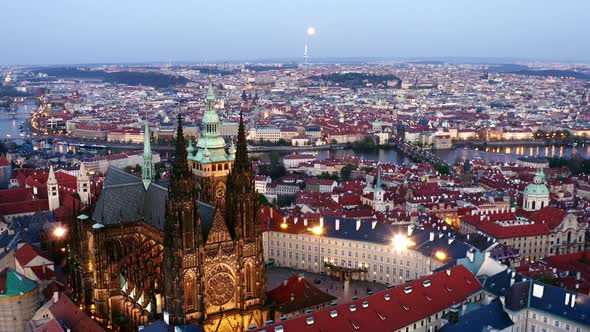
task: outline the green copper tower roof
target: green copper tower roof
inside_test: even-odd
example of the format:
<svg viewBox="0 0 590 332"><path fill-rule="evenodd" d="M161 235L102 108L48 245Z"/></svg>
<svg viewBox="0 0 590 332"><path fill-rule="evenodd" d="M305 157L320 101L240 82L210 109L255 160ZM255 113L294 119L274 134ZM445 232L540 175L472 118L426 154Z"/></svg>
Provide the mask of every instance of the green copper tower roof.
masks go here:
<svg viewBox="0 0 590 332"><path fill-rule="evenodd" d="M214 87L212 81L210 81L206 98L206 106L202 122L201 135L196 145L197 151L196 155L193 156L189 154L189 159L201 163L232 161L231 156L225 150L226 143L220 133L220 120L214 105L216 99Z"/></svg>
<svg viewBox="0 0 590 332"><path fill-rule="evenodd" d="M0 298L5 298L17 296L25 294L33 291L37 288L37 284L23 275L8 267L0 272L0 285L4 286L4 289L0 286Z"/></svg>
<svg viewBox="0 0 590 332"><path fill-rule="evenodd" d="M524 194L531 195L549 195L549 191L546 185L545 184L545 176L543 171L542 168L539 168L536 173L534 177L533 183L527 185L524 191Z"/></svg>

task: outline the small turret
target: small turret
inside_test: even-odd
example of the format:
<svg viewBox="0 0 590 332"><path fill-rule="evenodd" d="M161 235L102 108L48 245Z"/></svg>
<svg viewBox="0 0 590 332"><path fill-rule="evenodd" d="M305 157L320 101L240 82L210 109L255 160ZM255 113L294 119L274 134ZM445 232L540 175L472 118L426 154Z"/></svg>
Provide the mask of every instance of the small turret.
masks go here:
<svg viewBox="0 0 590 332"><path fill-rule="evenodd" d="M87 173L84 162L80 163L80 169L77 178L77 191L79 196L82 203L86 205L90 203L90 179Z"/></svg>
<svg viewBox="0 0 590 332"><path fill-rule="evenodd" d="M234 143L233 141L229 149L229 154L231 159L234 160L235 160L236 150L236 148Z"/></svg>
<svg viewBox="0 0 590 332"><path fill-rule="evenodd" d="M194 146L192 144L192 140L189 140L189 143L187 148L186 148L188 155L189 158L193 156L194 150Z"/></svg>
<svg viewBox="0 0 590 332"><path fill-rule="evenodd" d="M59 195L58 184L53 167L51 164L47 183L48 201L49 205L49 209L52 211L58 209L60 206Z"/></svg>

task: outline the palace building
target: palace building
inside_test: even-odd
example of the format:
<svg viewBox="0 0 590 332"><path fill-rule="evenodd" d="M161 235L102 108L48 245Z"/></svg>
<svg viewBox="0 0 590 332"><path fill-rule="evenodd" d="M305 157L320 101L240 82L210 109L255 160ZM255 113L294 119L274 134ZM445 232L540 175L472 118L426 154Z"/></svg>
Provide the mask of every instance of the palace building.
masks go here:
<svg viewBox="0 0 590 332"><path fill-rule="evenodd" d="M265 305L265 266L263 256L262 237L253 174L247 153L245 129L241 115L236 146L226 152L225 142L219 134L219 119L213 106L215 97L213 88L210 84L202 131L196 151L191 143L186 144L179 114L175 159L169 184L155 180L149 135L145 135L143 174L141 178L111 166L107 172L102 191L90 217L84 214L79 216L71 233L72 283L77 301L103 323L125 331L135 330L153 320L161 319L171 325L200 324L208 331L242 331L252 326L262 326L268 315Z"/></svg>

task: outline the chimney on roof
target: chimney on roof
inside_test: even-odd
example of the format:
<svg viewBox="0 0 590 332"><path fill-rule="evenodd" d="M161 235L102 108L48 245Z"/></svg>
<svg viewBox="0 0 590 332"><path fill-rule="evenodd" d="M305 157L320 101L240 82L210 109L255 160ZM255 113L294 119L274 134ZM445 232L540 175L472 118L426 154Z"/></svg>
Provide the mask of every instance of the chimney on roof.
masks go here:
<svg viewBox="0 0 590 332"><path fill-rule="evenodd" d="M304 218L304 226L307 226L308 222L307 218Z"/></svg>
<svg viewBox="0 0 590 332"><path fill-rule="evenodd" d="M288 284L288 280L284 279L286 280L283 280L283 286L286 286Z"/></svg>
<svg viewBox="0 0 590 332"><path fill-rule="evenodd" d="M373 220L375 221L372 221L372 230L374 230L377 223L377 220Z"/></svg>
<svg viewBox="0 0 590 332"><path fill-rule="evenodd" d="M323 228L324 226L324 219L325 218L321 217L320 216L319 221L320 228Z"/></svg>
<svg viewBox="0 0 590 332"><path fill-rule="evenodd" d="M432 241L430 242L434 241L435 234L434 232L430 232L429 235L429 241Z"/></svg>
<svg viewBox="0 0 590 332"><path fill-rule="evenodd" d="M53 303L57 303L59 300L59 292L55 291L53 293L52 300L53 298Z"/></svg>
<svg viewBox="0 0 590 332"><path fill-rule="evenodd" d="M467 251L466 256L471 263L472 261L473 263L474 259L475 250L472 248Z"/></svg>
<svg viewBox="0 0 590 332"><path fill-rule="evenodd" d="M408 224L407 231L407 235L410 236L412 235L414 228L414 226L410 224L409 226Z"/></svg>
<svg viewBox="0 0 590 332"><path fill-rule="evenodd" d="M294 224L297 224L298 220L298 217L295 217L294 220Z"/></svg>
<svg viewBox="0 0 590 332"><path fill-rule="evenodd" d="M358 219L356 221L356 230L358 231L360 229L361 225L361 221L362 220Z"/></svg>
<svg viewBox="0 0 590 332"><path fill-rule="evenodd" d="M292 293L290 295L290 301L294 301L295 299L295 295L296 294Z"/></svg>
<svg viewBox="0 0 590 332"><path fill-rule="evenodd" d="M577 272L576 273L576 280L581 280L581 272L579 271Z"/></svg>

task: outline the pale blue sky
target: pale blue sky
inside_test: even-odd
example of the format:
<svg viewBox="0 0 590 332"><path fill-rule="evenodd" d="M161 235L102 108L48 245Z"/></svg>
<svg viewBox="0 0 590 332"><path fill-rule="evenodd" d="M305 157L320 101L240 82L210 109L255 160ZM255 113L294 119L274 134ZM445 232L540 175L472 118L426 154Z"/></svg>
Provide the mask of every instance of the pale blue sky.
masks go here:
<svg viewBox="0 0 590 332"><path fill-rule="evenodd" d="M301 58L306 26L315 25L319 32L311 41L309 58L320 57L429 57L449 56L472 57L512 57L551 60L590 60L590 0L359 0L209 0L0 0L0 64L36 64L165 61L203 61L248 60L264 58Z"/></svg>

